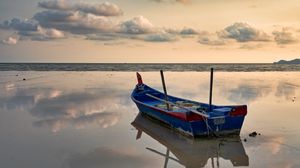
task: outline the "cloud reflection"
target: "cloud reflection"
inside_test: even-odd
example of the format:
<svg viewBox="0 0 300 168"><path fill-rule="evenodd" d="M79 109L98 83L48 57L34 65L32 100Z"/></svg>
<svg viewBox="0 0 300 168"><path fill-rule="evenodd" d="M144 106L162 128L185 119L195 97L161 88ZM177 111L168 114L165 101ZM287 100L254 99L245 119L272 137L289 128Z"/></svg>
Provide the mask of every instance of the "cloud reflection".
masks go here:
<svg viewBox="0 0 300 168"><path fill-rule="evenodd" d="M33 125L37 127L43 127L50 128L52 132L57 132L68 126L71 126L79 129L89 125L96 124L102 128L106 128L117 124L121 117L121 111L129 110L127 106L128 102L121 99L128 95L120 95L115 91L99 89L87 89L83 91L63 91L55 89L45 88L29 88L25 89L18 89L9 95L6 93L5 97L0 97L1 102L0 106L4 109L20 111L27 111L38 120L33 122Z"/></svg>
<svg viewBox="0 0 300 168"><path fill-rule="evenodd" d="M282 145L284 141L284 138L282 137L275 137L271 139L269 144L268 144L270 148L272 154L274 155L279 153L281 149Z"/></svg>
<svg viewBox="0 0 300 168"><path fill-rule="evenodd" d="M299 86L285 82L284 83L283 81L279 83L276 90L275 96L278 97L283 97L287 100L289 100L293 99L294 96L295 98L296 92L297 87L300 87L300 86Z"/></svg>
<svg viewBox="0 0 300 168"><path fill-rule="evenodd" d="M34 122L33 125L39 127L50 127L52 132L57 132L64 128L68 125L74 126L79 129L83 128L88 125L95 124L97 124L103 128L107 128L107 127L115 125L119 120L121 116L120 113L106 112L100 112L98 113L91 114L87 114L77 117L62 117L47 119L42 120Z"/></svg>
<svg viewBox="0 0 300 168"><path fill-rule="evenodd" d="M91 168L98 167L113 168L118 167L127 168L138 167L142 168L149 167L157 167L157 165L155 166L156 161L148 157L144 157L136 152L132 151L124 150L117 150L105 148L96 148L96 149L90 152L83 154L73 154L68 160L69 167L76 168Z"/></svg>
<svg viewBox="0 0 300 168"><path fill-rule="evenodd" d="M254 85L243 83L236 88L229 90L228 100L232 101L236 103L249 103L254 101L261 97L268 95L272 90L272 88L266 85Z"/></svg>
<svg viewBox="0 0 300 168"><path fill-rule="evenodd" d="M50 127L53 132L59 131L64 128L68 125L75 126L75 128L83 128L87 125L95 123L104 128L115 125L121 117L121 113L117 112L124 108L116 98L100 92L100 94L96 92L87 91L83 92L73 93L61 95L57 97L51 98L46 98L38 101L34 107L31 111L32 115L41 119L33 124L40 127L46 126Z"/></svg>
<svg viewBox="0 0 300 168"><path fill-rule="evenodd" d="M46 88L41 89L39 88L35 88L19 89L15 88L14 85L12 84L13 87L10 87L10 89L2 90L0 98L0 106L4 109L11 110L15 110L19 111L26 110L30 109L33 105L41 99L43 99L47 97L51 97L55 96L56 93L57 95L57 90Z"/></svg>

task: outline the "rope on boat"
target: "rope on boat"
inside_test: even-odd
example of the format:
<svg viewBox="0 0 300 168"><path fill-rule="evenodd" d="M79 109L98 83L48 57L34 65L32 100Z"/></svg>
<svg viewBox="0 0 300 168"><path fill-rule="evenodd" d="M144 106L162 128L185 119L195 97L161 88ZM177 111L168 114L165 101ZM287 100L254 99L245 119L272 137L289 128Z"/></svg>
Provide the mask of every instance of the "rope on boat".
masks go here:
<svg viewBox="0 0 300 168"><path fill-rule="evenodd" d="M180 108L184 109L189 111L200 115L203 116L204 120L206 124L207 130L207 134L209 137L211 131L212 135L218 137L214 132L212 128L210 127L208 123L208 119L209 115L195 110L184 107L169 101L167 101L163 99L157 97L150 94L144 94L147 96L160 101L164 102L164 103L179 107Z"/></svg>
<svg viewBox="0 0 300 168"><path fill-rule="evenodd" d="M204 118L206 124L207 130L207 134L209 137L209 128L210 128L208 124L207 118Z"/></svg>

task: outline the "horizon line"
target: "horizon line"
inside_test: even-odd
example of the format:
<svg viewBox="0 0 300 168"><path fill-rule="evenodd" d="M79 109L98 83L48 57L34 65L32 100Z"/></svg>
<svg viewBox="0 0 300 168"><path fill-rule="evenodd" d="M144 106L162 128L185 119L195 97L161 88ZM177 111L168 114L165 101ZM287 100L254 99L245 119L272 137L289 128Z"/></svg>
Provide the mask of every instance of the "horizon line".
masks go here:
<svg viewBox="0 0 300 168"><path fill-rule="evenodd" d="M0 62L0 64L273 64L277 62L271 62L253 63L245 63L241 62L231 63L199 63L183 63L177 62L179 63L173 62L169 63L165 62L157 63L158 62L153 63L145 62Z"/></svg>

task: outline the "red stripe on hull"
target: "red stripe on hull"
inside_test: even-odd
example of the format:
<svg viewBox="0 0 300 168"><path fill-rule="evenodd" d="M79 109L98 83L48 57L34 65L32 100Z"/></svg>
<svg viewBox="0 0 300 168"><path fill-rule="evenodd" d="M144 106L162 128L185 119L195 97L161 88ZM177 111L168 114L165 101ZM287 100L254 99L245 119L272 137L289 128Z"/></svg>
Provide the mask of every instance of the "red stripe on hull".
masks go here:
<svg viewBox="0 0 300 168"><path fill-rule="evenodd" d="M247 113L247 106L245 105L241 106L234 107L230 113L230 116L245 116Z"/></svg>

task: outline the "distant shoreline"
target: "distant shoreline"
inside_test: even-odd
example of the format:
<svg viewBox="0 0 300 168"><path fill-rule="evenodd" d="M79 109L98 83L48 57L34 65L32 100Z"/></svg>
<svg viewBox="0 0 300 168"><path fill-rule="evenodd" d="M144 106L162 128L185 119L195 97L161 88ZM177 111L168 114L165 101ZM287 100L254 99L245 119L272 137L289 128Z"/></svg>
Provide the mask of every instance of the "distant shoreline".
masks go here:
<svg viewBox="0 0 300 168"><path fill-rule="evenodd" d="M116 64L114 65L122 64L137 65L135 64L152 65L156 65L154 64L163 65L177 64L181 65L190 64L195 65L193 64L202 65L208 65L206 64L213 65L227 65L231 64L244 65L267 64L274 64L272 63L117 63L113 63L107 62L101 63L93 62L89 63L85 63L67 62L34 62L0 62L0 64Z"/></svg>
<svg viewBox="0 0 300 168"><path fill-rule="evenodd" d="M286 60L281 60L277 62L274 62L274 64L300 64L300 59L295 59L291 60L288 61Z"/></svg>
<svg viewBox="0 0 300 168"><path fill-rule="evenodd" d="M290 64L260 63L247 64L245 63L239 64L235 63L231 64L225 63L217 63L213 64L205 63L169 63L170 64L164 63L162 64L156 63L103 63L0 63L0 71L119 71L124 72L147 71L159 71L159 70L179 72L186 71L209 71L212 66L216 71L233 72L254 72L277 71L300 71L300 64Z"/></svg>

